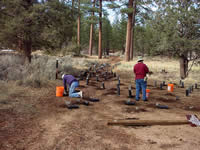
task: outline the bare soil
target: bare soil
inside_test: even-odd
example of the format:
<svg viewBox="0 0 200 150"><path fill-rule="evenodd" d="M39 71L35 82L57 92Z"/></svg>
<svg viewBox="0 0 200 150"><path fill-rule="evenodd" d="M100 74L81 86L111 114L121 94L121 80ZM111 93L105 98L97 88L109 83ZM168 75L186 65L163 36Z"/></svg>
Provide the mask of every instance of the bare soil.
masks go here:
<svg viewBox="0 0 200 150"><path fill-rule="evenodd" d="M119 72L121 83L120 87L121 91L120 95L117 95L117 79L113 77L105 81L102 77L98 83L94 76L90 81L88 86L85 80L80 81L80 85L79 90L83 90L86 98L99 98L100 102L90 102L89 106L80 105L80 108L71 110L66 108L63 100L75 101L77 98L61 97L55 97L55 87L63 84L60 80L53 82L53 85L47 88L33 89L26 87L19 87L17 94L11 94L6 98L0 100L0 150L76 150L150 150L148 149L157 150L199 150L200 140L200 128L187 125L161 126L157 125L153 126L131 127L121 126L108 126L107 121L115 119L122 119L177 120L186 120L185 114L195 114L200 117L200 89L195 89L189 97L185 97L185 89L175 86L174 93L168 93L166 85L163 90L153 86L155 81L148 80L148 87L151 91L149 101L145 102L141 100L134 105L130 106L123 104L128 98L128 88L130 84L133 87L132 94L135 95L135 89L134 79L130 78L130 74L123 72ZM157 103L167 105L170 109L159 109L154 105ZM8 85L1 85L0 92L6 88L12 88L12 82L9 82ZM113 64L121 60L117 57L113 57L109 62ZM101 84L102 80L105 84L105 89L101 89Z"/></svg>

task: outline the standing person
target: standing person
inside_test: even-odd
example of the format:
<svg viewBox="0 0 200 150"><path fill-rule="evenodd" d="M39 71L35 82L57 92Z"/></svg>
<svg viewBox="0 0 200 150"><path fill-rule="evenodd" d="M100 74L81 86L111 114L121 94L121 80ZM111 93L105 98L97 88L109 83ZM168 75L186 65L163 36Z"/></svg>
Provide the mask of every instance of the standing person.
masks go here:
<svg viewBox="0 0 200 150"><path fill-rule="evenodd" d="M66 96L67 92L67 84L69 87L69 97L81 97L82 99L83 95L82 91L78 92L75 92L75 89L79 86L79 82L78 81L75 77L71 75L63 74L62 76L64 87L64 93Z"/></svg>
<svg viewBox="0 0 200 150"><path fill-rule="evenodd" d="M140 90L142 89L142 93L143 95L142 99L145 101L147 101L146 95L147 79L146 74L149 73L149 70L147 66L145 66L147 65L143 63L143 58L141 57L139 57L137 61L138 63L134 66L133 70L135 75L136 89L136 98L135 96L136 101L139 101Z"/></svg>

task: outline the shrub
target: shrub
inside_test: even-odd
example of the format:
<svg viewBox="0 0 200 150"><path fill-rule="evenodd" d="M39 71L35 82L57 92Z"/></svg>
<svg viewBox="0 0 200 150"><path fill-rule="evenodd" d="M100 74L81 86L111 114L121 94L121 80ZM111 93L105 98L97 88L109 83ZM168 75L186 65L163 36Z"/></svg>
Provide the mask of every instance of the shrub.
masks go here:
<svg viewBox="0 0 200 150"><path fill-rule="evenodd" d="M63 56L64 55L67 55L80 56L81 47L76 44L72 43L71 43L66 47L62 48L61 52Z"/></svg>

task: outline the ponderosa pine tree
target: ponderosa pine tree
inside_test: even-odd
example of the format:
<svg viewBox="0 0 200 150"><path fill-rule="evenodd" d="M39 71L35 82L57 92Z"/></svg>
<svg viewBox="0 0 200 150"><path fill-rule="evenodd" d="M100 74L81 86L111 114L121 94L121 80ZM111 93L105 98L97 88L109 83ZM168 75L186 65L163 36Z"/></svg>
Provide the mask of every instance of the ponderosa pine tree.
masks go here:
<svg viewBox="0 0 200 150"><path fill-rule="evenodd" d="M23 51L27 58L27 62L31 62L31 51L34 49L43 48L43 47L52 49L61 48L63 44L66 44L66 41L70 39L73 35L72 31L74 20L71 15L71 10L69 6L65 3L58 0L50 1L42 1L40 2L36 0L8 0L0 2L1 6L0 11L1 16L0 21L1 30L0 31L0 40L3 47L23 50Z"/></svg>
<svg viewBox="0 0 200 150"><path fill-rule="evenodd" d="M102 59L102 0L99 0L99 35L98 50L98 59Z"/></svg>
<svg viewBox="0 0 200 150"><path fill-rule="evenodd" d="M199 2L195 0L187 1L189 0L184 0L180 1L178 0L170 1L165 0L161 1L157 1L158 9L152 22L154 29L154 30L159 31L158 35L160 38L157 48L157 50L161 52L162 53L166 53L170 55L178 56L180 60L180 77L183 79L187 77L189 68L188 65L189 60L188 53L192 53L194 54L193 59L198 58L200 55L200 48L199 50L200 44L199 40L200 38L200 27L198 26L197 25L199 21L200 7L200 2Z"/></svg>
<svg viewBox="0 0 200 150"><path fill-rule="evenodd" d="M92 56L93 40L93 34L94 28L93 30L94 26L94 24L92 21L90 28L90 34L89 47L89 55ZM94 8L95 8L96 0L93 0L93 10ZM92 19L93 18L95 14L94 9L92 12L91 17L92 15Z"/></svg>

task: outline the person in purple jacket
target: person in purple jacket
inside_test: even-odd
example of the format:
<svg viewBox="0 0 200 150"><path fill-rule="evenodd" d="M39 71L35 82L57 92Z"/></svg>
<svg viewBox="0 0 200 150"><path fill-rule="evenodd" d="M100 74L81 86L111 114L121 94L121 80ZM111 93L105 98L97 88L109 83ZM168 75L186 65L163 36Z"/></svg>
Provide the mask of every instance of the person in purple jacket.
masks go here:
<svg viewBox="0 0 200 150"><path fill-rule="evenodd" d="M66 96L67 92L67 84L69 87L69 97L81 97L81 99L83 95L82 91L78 92L75 92L75 89L79 86L79 82L78 81L74 76L66 74L63 74L62 76L64 88L64 93Z"/></svg>

